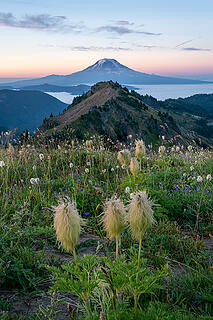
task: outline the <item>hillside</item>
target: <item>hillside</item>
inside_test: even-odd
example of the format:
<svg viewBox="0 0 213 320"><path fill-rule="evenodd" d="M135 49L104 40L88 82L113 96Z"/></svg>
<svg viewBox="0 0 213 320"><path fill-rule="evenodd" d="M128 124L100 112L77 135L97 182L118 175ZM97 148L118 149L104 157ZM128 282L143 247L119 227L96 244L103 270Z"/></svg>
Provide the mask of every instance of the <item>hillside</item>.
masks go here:
<svg viewBox="0 0 213 320"><path fill-rule="evenodd" d="M75 136L81 139L87 135L96 133L105 135L110 137L114 140L126 141L128 135L135 137L141 137L148 143L156 143L163 135L168 140L176 139L186 143L192 139L196 140L197 142L201 140L204 145L212 144L213 132L209 134L205 129L207 118L202 119L186 110L179 112L173 110L166 105L162 104L153 98L151 99L157 105L154 107L149 105L143 101L143 97L133 91L131 92L126 88L122 88L119 84L110 81L108 82L101 82L93 86L89 92L79 97L75 98L72 104L68 107L66 112L58 116L45 120L41 128L45 132L47 136L53 135L59 139L63 139L69 136Z"/></svg>
<svg viewBox="0 0 213 320"><path fill-rule="evenodd" d="M7 130L13 129L17 128L18 132L20 132L27 129L32 132L34 130L40 125L45 117L49 117L51 113L54 115L56 115L63 111L67 106L67 105L55 98L47 94L37 91L24 91L4 90L0 90L0 127L7 128Z"/></svg>
<svg viewBox="0 0 213 320"><path fill-rule="evenodd" d="M189 103L195 104L205 109L210 113L213 114L213 94L197 94L190 97L183 99Z"/></svg>

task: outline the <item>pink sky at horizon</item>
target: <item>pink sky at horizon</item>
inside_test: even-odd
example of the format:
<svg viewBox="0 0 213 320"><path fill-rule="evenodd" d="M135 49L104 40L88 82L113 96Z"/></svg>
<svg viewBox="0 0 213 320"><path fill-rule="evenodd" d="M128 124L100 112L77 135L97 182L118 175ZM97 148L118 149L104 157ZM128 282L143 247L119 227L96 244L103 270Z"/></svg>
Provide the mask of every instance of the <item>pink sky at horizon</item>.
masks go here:
<svg viewBox="0 0 213 320"><path fill-rule="evenodd" d="M141 58L137 53L135 54L134 63L132 57L125 56L120 58L116 55L112 55L108 58L114 58L126 66L134 70L151 74L153 73L165 76L176 76L184 76L204 74L213 74L213 58L211 62L205 58L205 52L200 53L200 55L193 56L193 53L188 52L180 53L177 55L159 53L157 56L156 53L149 52L149 54L144 54ZM52 59L46 56L32 57L25 57L25 59L15 59L1 66L0 78L33 78L46 76L52 74L64 75L83 70L84 69L93 64L98 60L108 56L95 54L93 57L85 59L85 56L80 59L72 55L72 59L66 55L61 57L55 62L55 57Z"/></svg>

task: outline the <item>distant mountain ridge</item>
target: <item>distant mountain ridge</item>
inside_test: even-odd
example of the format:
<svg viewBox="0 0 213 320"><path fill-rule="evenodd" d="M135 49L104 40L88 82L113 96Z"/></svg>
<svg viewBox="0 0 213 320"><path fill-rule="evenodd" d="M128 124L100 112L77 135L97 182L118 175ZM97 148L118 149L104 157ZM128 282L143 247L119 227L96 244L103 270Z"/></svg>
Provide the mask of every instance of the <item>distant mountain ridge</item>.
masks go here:
<svg viewBox="0 0 213 320"><path fill-rule="evenodd" d="M99 60L94 64L81 71L66 75L51 75L44 77L35 79L19 81L7 84L15 88L23 88L27 86L40 85L47 84L61 86L70 86L82 84L93 84L102 81L111 81L118 82L121 84L131 84L135 85L140 84L182 84L194 84L209 83L204 81L187 79L167 77L139 72L129 68L121 64L115 59L109 59L105 58Z"/></svg>
<svg viewBox="0 0 213 320"><path fill-rule="evenodd" d="M2 85L2 87L0 83L0 90L5 89L7 89L12 90L12 89L16 90L20 90L39 91L48 93L52 92L66 92L71 94L72 95L80 95L90 90L91 86L83 84L81 84L73 86L59 86L46 83L44 84L36 85L32 85L19 88L20 89L15 89L9 85ZM126 87L131 90L137 90L137 88L132 86L128 86L128 84Z"/></svg>

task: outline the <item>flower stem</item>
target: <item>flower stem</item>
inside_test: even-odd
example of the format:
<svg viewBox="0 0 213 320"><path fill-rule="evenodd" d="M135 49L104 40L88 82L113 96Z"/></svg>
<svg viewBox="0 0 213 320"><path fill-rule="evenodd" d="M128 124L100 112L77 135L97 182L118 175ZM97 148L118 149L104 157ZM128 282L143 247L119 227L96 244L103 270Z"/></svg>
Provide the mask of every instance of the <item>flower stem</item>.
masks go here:
<svg viewBox="0 0 213 320"><path fill-rule="evenodd" d="M142 236L141 234L139 241L139 245L138 258L138 270L140 267L140 260L141 252L142 240Z"/></svg>
<svg viewBox="0 0 213 320"><path fill-rule="evenodd" d="M118 241L118 235L116 235L116 262L118 262L118 246L119 248Z"/></svg>
<svg viewBox="0 0 213 320"><path fill-rule="evenodd" d="M75 249L75 246L73 249L73 253L74 261L78 269L79 269L79 267L77 261L77 257Z"/></svg>

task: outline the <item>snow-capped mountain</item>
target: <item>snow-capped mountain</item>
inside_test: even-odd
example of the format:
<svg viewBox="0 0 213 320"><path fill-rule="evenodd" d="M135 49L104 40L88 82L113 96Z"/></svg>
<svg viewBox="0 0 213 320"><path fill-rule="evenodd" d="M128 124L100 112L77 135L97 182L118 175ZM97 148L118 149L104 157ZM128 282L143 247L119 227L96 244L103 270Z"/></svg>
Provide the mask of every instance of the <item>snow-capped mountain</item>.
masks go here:
<svg viewBox="0 0 213 320"><path fill-rule="evenodd" d="M85 69L84 71L90 71L114 73L118 73L118 74L125 70L130 70L128 71L132 70L121 64L116 60L114 59L109 59L106 58L98 60L95 64L94 64Z"/></svg>
<svg viewBox="0 0 213 320"><path fill-rule="evenodd" d="M160 76L153 74L149 74L136 71L125 66L121 64L115 59L99 59L96 63L81 71L77 72L67 75L51 75L41 78L36 79L19 81L13 83L9 83L10 87L18 88L22 88L26 86L40 85L44 84L48 84L60 86L69 86L83 84L81 83L88 84L86 83L93 84L102 81L108 81L110 80L119 82L121 84L187 84L191 84L208 83L203 81L197 80L186 79L166 77ZM2 84L2 86L6 84Z"/></svg>

